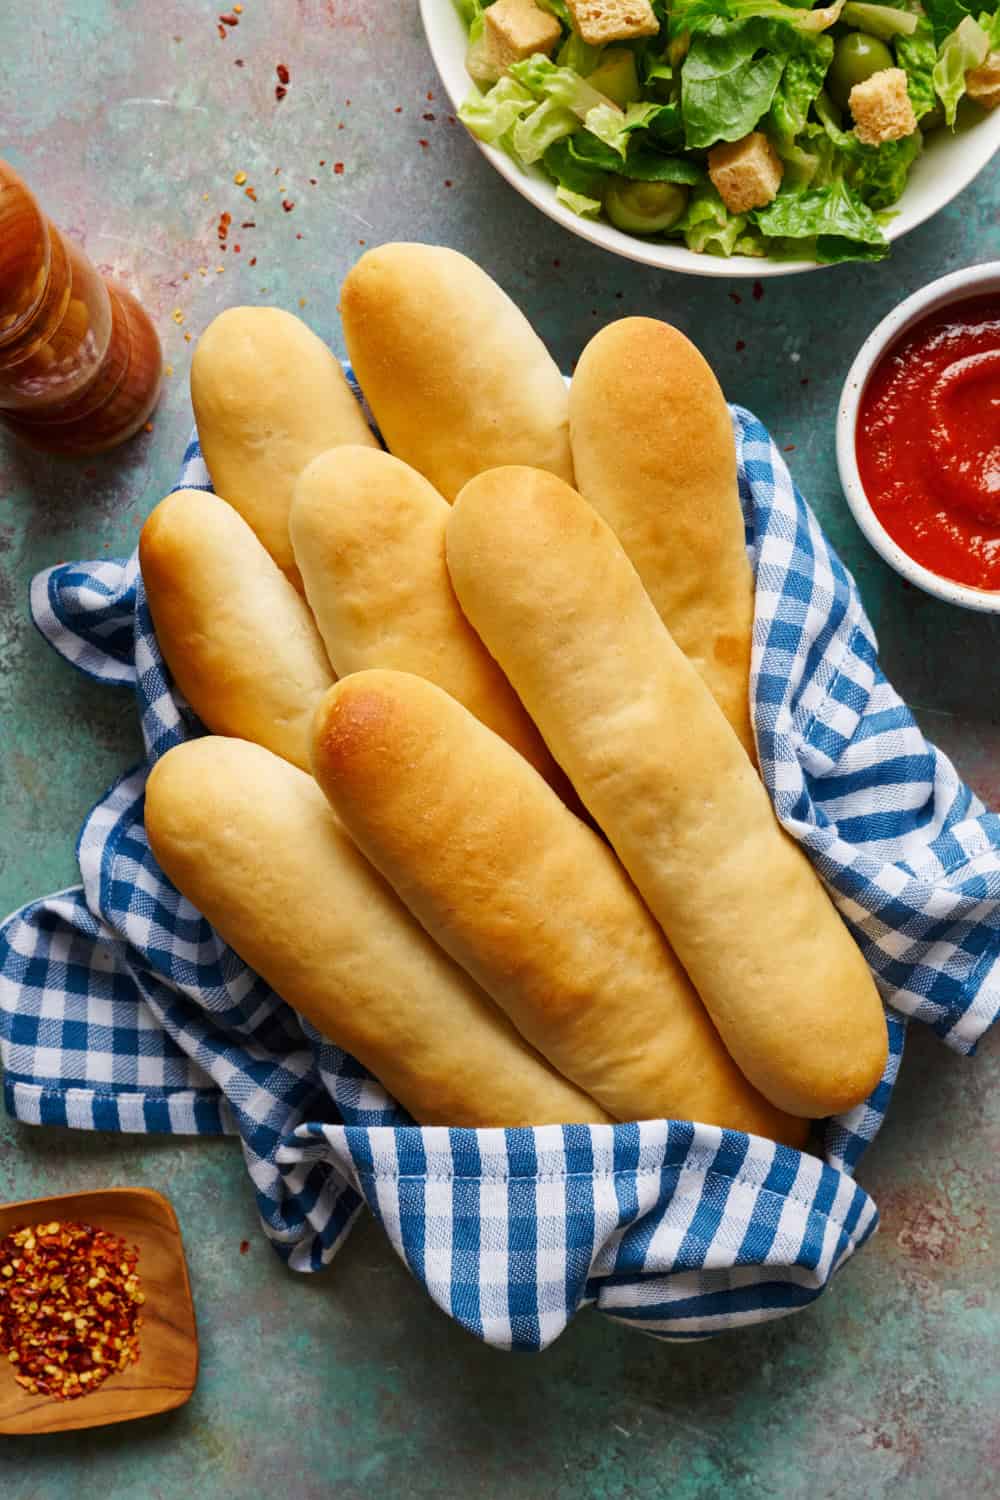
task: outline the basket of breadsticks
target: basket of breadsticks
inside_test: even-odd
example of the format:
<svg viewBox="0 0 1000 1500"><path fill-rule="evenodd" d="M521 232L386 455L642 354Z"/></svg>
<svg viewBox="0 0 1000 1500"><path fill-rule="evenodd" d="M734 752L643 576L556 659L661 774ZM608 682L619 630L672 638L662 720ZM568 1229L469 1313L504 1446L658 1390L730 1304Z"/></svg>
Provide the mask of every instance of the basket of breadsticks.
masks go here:
<svg viewBox="0 0 1000 1500"><path fill-rule="evenodd" d="M190 375L196 427L177 487L148 516L132 559L58 565L34 579L31 613L56 650L97 679L135 690L147 754L88 815L79 843L82 885L27 905L0 929L0 1033L7 1107L21 1119L91 1128L240 1134L265 1233L297 1271L328 1265L365 1204L432 1299L478 1337L501 1348L542 1349L586 1306L662 1338L695 1338L794 1312L813 1301L877 1225L877 1207L854 1176L887 1111L911 1017L968 1054L1000 1010L1000 829L885 680L859 595L758 420L730 406L695 345L666 322L629 317L598 332L567 383L522 313L478 266L447 248L398 244L369 250L346 277L340 307L346 362L299 319L274 307L230 308L200 338Z"/></svg>

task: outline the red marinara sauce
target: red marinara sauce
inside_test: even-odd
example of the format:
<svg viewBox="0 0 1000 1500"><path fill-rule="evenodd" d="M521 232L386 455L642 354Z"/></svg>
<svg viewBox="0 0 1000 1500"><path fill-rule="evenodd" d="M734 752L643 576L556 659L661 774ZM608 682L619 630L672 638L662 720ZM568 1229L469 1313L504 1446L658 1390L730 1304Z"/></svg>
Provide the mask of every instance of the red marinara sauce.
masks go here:
<svg viewBox="0 0 1000 1500"><path fill-rule="evenodd" d="M1000 590L1000 293L955 302L921 320L890 348L873 371L860 403L856 435L856 454L860 477L871 506L886 531L911 558L940 576L986 590Z"/></svg>

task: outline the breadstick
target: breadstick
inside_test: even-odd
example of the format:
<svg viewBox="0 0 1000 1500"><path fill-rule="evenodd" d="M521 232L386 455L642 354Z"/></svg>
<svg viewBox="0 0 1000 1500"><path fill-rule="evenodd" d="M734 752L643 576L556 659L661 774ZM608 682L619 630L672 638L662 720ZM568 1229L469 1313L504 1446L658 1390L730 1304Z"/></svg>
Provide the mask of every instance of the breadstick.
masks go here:
<svg viewBox="0 0 1000 1500"><path fill-rule="evenodd" d="M773 1109L740 1075L666 941L607 844L569 811L523 758L440 689L411 674L377 670L350 675L331 690L317 713L313 752L314 775L350 834L434 939L495 999L527 1041L617 1119L689 1118L802 1143L807 1126Z"/></svg>
<svg viewBox="0 0 1000 1500"><path fill-rule="evenodd" d="M215 489L246 519L280 568L300 587L288 533L288 513L295 479L308 462L319 453L343 443L377 446L359 404L349 388L341 366L323 342L299 318L276 307L232 307L215 318L198 341L191 365L191 392L201 448Z"/></svg>
<svg viewBox="0 0 1000 1500"><path fill-rule="evenodd" d="M312 779L256 745L208 737L173 748L155 766L147 782L145 816L150 845L164 872L235 950L291 1006L368 1068L419 1123L461 1126L511 1126L538 1123L605 1122L608 1116L535 1054L475 984L435 946L345 834Z"/></svg>
<svg viewBox="0 0 1000 1500"><path fill-rule="evenodd" d="M697 668L751 757L756 757L748 698L754 609L754 581L746 550L744 521L739 497L732 421L718 382L696 347L674 327L651 319L632 317L608 325L589 341L574 373L570 396L571 439L578 491L607 521L636 569L656 609L677 643Z"/></svg>
<svg viewBox="0 0 1000 1500"><path fill-rule="evenodd" d="M411 672L436 683L519 751L549 781L565 792L567 785L509 684L462 614L450 582L445 557L445 530L450 508L429 482L399 459L379 450L346 446L315 458L298 479L290 517L290 533L308 601L338 676L375 666Z"/></svg>
<svg viewBox="0 0 1000 1500"><path fill-rule="evenodd" d="M139 549L140 565L160 649L178 687L205 725L215 733L253 740L305 770L309 768L308 731L315 706L335 678L307 605L238 513L218 496L203 491L183 490L171 494L156 507L143 526Z"/></svg>
<svg viewBox="0 0 1000 1500"><path fill-rule="evenodd" d="M520 310L484 271L466 257L443 247L403 243L383 245L365 253L350 272L342 288L340 310L350 360L389 449L428 478L449 502L468 478L499 463L530 463L572 480L566 389L559 370Z"/></svg>
<svg viewBox="0 0 1000 1500"><path fill-rule="evenodd" d="M548 474L509 467L478 477L463 490L449 520L448 562L462 608L505 672L665 932L741 1070L776 1107L811 1117L840 1112L864 1100L881 1077L888 1047L884 1014L870 971L803 852L779 826L766 792L744 750L694 667L672 639L610 527L572 489Z"/></svg>

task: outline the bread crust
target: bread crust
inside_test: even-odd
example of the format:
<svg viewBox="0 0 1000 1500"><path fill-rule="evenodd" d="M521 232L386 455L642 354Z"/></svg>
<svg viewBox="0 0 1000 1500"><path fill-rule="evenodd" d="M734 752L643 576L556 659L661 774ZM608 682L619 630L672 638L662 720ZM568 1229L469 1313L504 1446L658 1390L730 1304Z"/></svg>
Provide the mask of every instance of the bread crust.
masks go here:
<svg viewBox="0 0 1000 1500"><path fill-rule="evenodd" d="M436 947L346 835L312 779L258 746L208 736L172 749L155 765L147 783L145 817L150 845L164 872L242 958L266 980L278 994L325 1035L359 1059L419 1123L459 1126L510 1126L542 1123L605 1122L608 1116L533 1052L467 975Z"/></svg>
<svg viewBox="0 0 1000 1500"><path fill-rule="evenodd" d="M572 480L566 387L557 367L524 315L485 271L459 252L437 246L394 242L366 252L349 273L341 291L340 312L350 360L390 451L423 474L449 502L471 476L502 462L530 463Z"/></svg>
<svg viewBox="0 0 1000 1500"><path fill-rule="evenodd" d="M699 674L666 630L625 553L604 521L569 486L535 470L509 467L478 477L463 490L449 520L447 561L461 606L503 668L665 932L741 1070L772 1103L792 1113L817 1116L841 1112L863 1101L882 1075L887 1055L887 1032L881 1003L867 965L803 852L778 825L765 788Z"/></svg>
<svg viewBox="0 0 1000 1500"><path fill-rule="evenodd" d="M378 666L410 672L436 683L514 747L551 783L565 793L568 787L508 682L465 618L454 595L445 558L445 533L450 507L428 481L402 461L380 450L347 446L315 458L298 479L290 517L290 533L308 601L338 676Z"/></svg>
<svg viewBox="0 0 1000 1500"><path fill-rule="evenodd" d="M748 702L754 610L754 580L747 555L731 417L715 375L694 345L677 329L654 319L633 317L606 326L587 344L574 375L570 397L571 438L579 492L604 518L621 543L667 628L703 677L749 755L756 756Z"/></svg>
<svg viewBox="0 0 1000 1500"><path fill-rule="evenodd" d="M529 1043L617 1119L684 1117L802 1144L807 1127L775 1110L741 1077L678 962L609 846L566 808L525 761L442 690L410 674L375 669L351 675L331 690L316 713L313 772L345 827L432 937L490 994Z"/></svg>
<svg viewBox="0 0 1000 1500"><path fill-rule="evenodd" d="M307 771L309 764L309 733L314 707L335 678L307 604L234 508L210 491L182 490L170 494L155 508L142 528L139 547L140 566L160 650L178 687L204 724L215 733L251 740Z"/></svg>
<svg viewBox="0 0 1000 1500"><path fill-rule="evenodd" d="M281 569L301 588L288 534L288 512L297 475L316 454L343 443L377 447L361 408L348 385L342 367L321 339L293 314L274 307L248 306L227 309L215 318L198 341L191 365L191 392L201 449L215 488L245 518Z"/></svg>

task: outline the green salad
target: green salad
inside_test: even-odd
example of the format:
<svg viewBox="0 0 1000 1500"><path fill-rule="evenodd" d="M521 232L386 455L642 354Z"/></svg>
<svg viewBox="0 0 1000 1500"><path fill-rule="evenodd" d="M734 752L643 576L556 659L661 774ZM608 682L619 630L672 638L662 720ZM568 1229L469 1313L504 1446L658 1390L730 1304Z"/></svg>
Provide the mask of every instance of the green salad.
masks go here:
<svg viewBox="0 0 1000 1500"><path fill-rule="evenodd" d="M929 130L953 128L964 96L989 109L1000 103L1000 0L979 0L970 11L961 0L893 0L880 4L848 0L816 7L804 0L586 0L454 0L470 32L466 66L476 86L458 113L478 139L502 148L522 167L539 167L554 182L558 201L585 218L603 217L624 232L678 241L694 252L837 261L882 259L889 251L885 228Z"/></svg>

